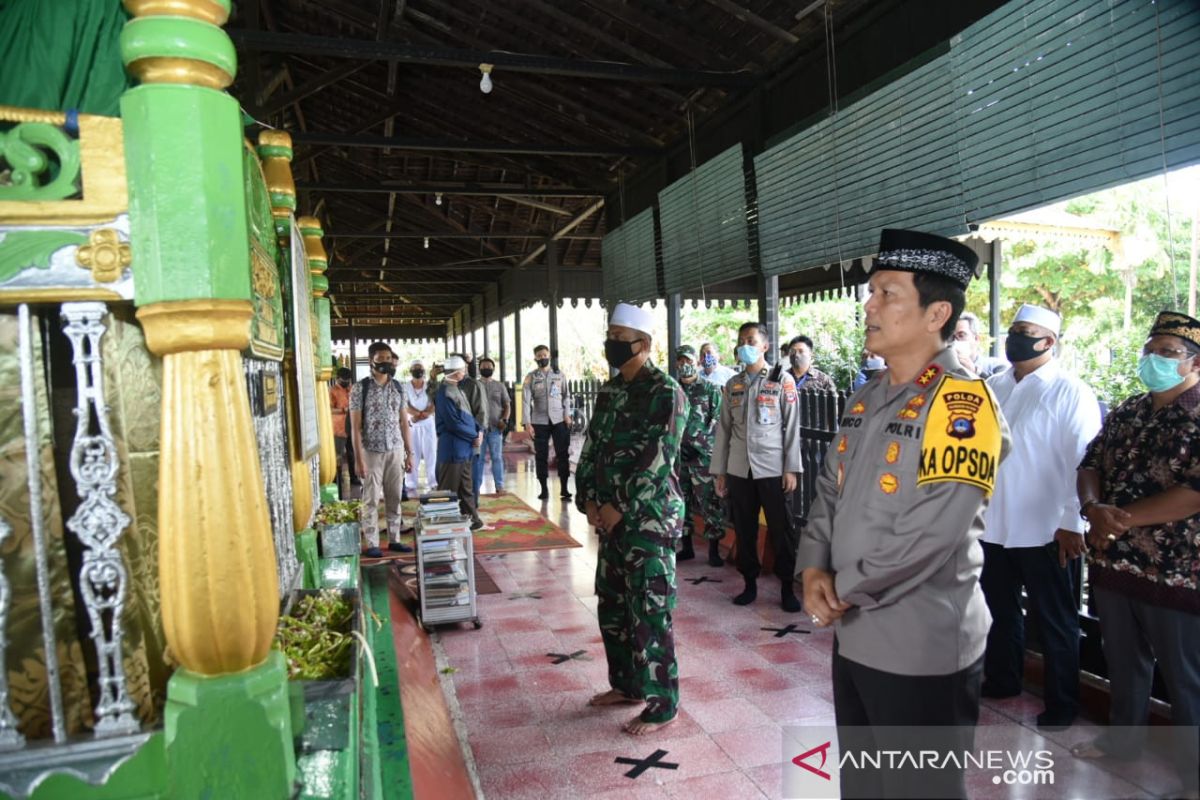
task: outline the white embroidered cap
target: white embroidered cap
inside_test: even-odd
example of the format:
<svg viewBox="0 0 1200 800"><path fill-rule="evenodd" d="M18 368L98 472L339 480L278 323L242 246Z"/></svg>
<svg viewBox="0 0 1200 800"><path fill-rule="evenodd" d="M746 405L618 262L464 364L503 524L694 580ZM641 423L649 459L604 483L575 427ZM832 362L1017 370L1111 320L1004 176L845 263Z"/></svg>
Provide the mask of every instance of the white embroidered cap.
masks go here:
<svg viewBox="0 0 1200 800"><path fill-rule="evenodd" d="M609 324L628 328L648 334L653 336L653 329L654 319L651 313L636 306L620 302L614 309L610 319Z"/></svg>
<svg viewBox="0 0 1200 800"><path fill-rule="evenodd" d="M1029 304L1023 304L1018 311L1013 320L1013 324L1020 322L1029 322L1043 327L1051 331L1055 336L1059 335L1061 327L1061 318L1057 313L1041 307Z"/></svg>

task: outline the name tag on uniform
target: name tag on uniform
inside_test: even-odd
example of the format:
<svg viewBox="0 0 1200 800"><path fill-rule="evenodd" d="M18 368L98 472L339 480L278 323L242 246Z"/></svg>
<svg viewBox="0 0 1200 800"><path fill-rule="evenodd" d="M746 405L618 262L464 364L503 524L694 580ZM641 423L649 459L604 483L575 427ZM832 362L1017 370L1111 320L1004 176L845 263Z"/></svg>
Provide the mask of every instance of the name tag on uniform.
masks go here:
<svg viewBox="0 0 1200 800"><path fill-rule="evenodd" d="M556 384L552 384L550 387L550 396L555 397L559 396L560 392L560 387Z"/></svg>

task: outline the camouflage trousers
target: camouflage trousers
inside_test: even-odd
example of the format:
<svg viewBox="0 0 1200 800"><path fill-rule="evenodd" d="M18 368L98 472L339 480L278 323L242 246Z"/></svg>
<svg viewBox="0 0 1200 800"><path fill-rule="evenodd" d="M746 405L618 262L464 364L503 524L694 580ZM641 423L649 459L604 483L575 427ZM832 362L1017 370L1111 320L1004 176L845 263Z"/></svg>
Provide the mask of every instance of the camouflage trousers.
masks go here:
<svg viewBox="0 0 1200 800"><path fill-rule="evenodd" d="M720 497L716 494L715 479L709 472L708 468L700 464L690 465L680 464L679 469L679 477L680 487L685 497L686 509L684 527L684 536L691 536L695 531L695 515L700 514L704 525L703 534L706 539L717 540L724 538L726 525Z"/></svg>
<svg viewBox="0 0 1200 800"><path fill-rule="evenodd" d="M675 657L671 614L676 605L675 557L673 543L658 536L644 536L623 526L601 538L595 585L598 601L598 616L608 667L610 685L627 696L647 701L640 719L647 722L663 722L676 716L679 697L678 669Z"/></svg>

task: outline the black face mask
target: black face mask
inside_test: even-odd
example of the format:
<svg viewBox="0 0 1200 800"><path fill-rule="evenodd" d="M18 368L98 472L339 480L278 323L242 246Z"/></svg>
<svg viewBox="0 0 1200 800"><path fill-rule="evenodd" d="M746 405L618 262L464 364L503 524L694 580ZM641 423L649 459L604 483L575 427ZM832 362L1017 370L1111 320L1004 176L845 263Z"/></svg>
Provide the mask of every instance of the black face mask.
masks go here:
<svg viewBox="0 0 1200 800"><path fill-rule="evenodd" d="M539 368L546 368L550 363L550 358L536 358L535 362Z"/></svg>
<svg viewBox="0 0 1200 800"><path fill-rule="evenodd" d="M1010 362L1017 363L1034 359L1045 354L1048 350L1038 350L1034 347L1046 337L1036 337L1018 333L1011 333L1006 337L1005 348L1006 356Z"/></svg>
<svg viewBox="0 0 1200 800"><path fill-rule="evenodd" d="M494 373L494 369L488 368L481 368L479 371L480 376L486 378L490 378Z"/></svg>
<svg viewBox="0 0 1200 800"><path fill-rule="evenodd" d="M348 380L339 379L338 384L344 388L348 388L352 383Z"/></svg>
<svg viewBox="0 0 1200 800"><path fill-rule="evenodd" d="M393 375L395 372L395 368L394 364L387 362L376 363L372 361L372 367L375 371L385 375Z"/></svg>
<svg viewBox="0 0 1200 800"><path fill-rule="evenodd" d="M626 342L613 339L606 339L604 343L605 355L607 361L612 368L619 369L631 359L635 354L633 350L633 346L634 342Z"/></svg>
<svg viewBox="0 0 1200 800"><path fill-rule="evenodd" d="M425 369L412 369L411 372L411 376L415 379L423 379L425 375Z"/></svg>

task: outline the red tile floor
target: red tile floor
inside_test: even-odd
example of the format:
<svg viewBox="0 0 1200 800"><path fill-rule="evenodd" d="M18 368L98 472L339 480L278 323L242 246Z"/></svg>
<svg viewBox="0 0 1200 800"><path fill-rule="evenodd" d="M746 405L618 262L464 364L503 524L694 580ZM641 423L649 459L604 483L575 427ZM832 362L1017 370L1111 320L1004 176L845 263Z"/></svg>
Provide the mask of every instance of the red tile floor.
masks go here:
<svg viewBox="0 0 1200 800"><path fill-rule="evenodd" d="M608 689L593 588L597 540L571 502L558 500L557 478L551 478L552 499L537 501L532 457L507 454L507 487L568 531L584 547L483 557L482 562L502 593L480 596L483 629L441 627L432 636L444 677L452 714L460 719L481 793L490 800L529 798L772 798L782 796L782 725L833 723L829 667L832 633L810 629L803 614L789 615L778 608L775 578L760 579L760 600L749 607L734 607L729 600L743 585L733 565L711 569L702 557L678 565L679 605L674 617L681 688L681 713L676 724L640 739L622 733L621 724L636 713L637 707L588 708L590 694ZM972 797L1155 797L1171 788L1163 770L1100 765L1073 760L1066 748L1093 735L1099 726L1083 721L1067 731L1048 735L1048 746L1056 754L1057 787L997 787L988 782L971 786ZM1032 721L1041 708L1039 698L1027 694L1007 701L985 702L980 725L1009 725L979 736L1040 742ZM660 748L679 769L649 769L635 780L624 776L630 767L614 762L617 757L644 758ZM571 654L582 650L585 656L554 665L548 653ZM763 628L782 628L791 622L806 633L779 634ZM707 576L711 580L694 585L690 580ZM491 491L490 474L482 491Z"/></svg>

